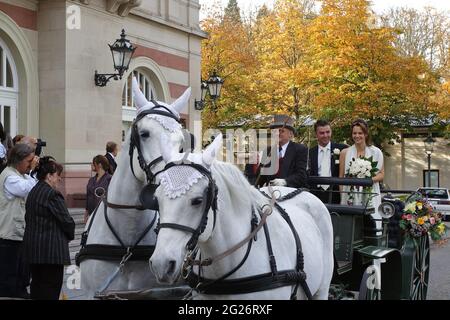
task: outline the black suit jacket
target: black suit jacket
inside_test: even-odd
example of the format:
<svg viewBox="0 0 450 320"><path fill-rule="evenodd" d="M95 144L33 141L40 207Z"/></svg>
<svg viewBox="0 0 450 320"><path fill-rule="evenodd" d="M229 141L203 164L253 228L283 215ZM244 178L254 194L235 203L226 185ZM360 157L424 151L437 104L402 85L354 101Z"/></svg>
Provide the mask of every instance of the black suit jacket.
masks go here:
<svg viewBox="0 0 450 320"><path fill-rule="evenodd" d="M348 145L331 142L331 150L330 165L331 173L332 177L339 177L339 164L336 164L336 160L339 160L339 156L334 156L333 151L336 148L340 150L344 149L348 147ZM318 167L318 156L319 148L320 147L316 146L310 149L309 160L309 176L319 176ZM318 185L311 185L312 192L317 196L324 202L329 202L329 192L324 192L318 191ZM332 203L340 203L340 197L339 193L333 193ZM339 186L334 185L332 190L337 191L339 190Z"/></svg>
<svg viewBox="0 0 450 320"><path fill-rule="evenodd" d="M256 185L260 186L274 179L278 178L285 179L288 187L299 188L308 187L307 180L306 166L307 164L307 156L308 150L306 146L290 141L287 147L282 163L280 170L278 175L267 175L269 176L260 175ZM266 153L270 155L270 149Z"/></svg>
<svg viewBox="0 0 450 320"><path fill-rule="evenodd" d="M107 154L106 152L105 157L108 159L110 167L109 166L109 170L108 170L111 175L113 174L117 166L117 165L113 157L108 153Z"/></svg>
<svg viewBox="0 0 450 320"><path fill-rule="evenodd" d="M45 181L40 181L36 185L30 192L26 201L26 209L25 220L26 224L23 241L27 262L31 264L61 264L70 265L69 241L74 239L75 223L73 219L70 215L65 204L64 198L60 192L53 189Z"/></svg>

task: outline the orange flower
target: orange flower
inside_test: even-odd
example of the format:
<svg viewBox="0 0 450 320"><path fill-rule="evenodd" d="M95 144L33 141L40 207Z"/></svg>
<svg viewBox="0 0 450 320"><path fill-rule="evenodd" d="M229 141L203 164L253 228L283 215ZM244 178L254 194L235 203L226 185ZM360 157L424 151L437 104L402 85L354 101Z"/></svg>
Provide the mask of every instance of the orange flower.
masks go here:
<svg viewBox="0 0 450 320"><path fill-rule="evenodd" d="M421 217L417 219L417 222L419 225L423 225L425 221L423 221L425 220Z"/></svg>

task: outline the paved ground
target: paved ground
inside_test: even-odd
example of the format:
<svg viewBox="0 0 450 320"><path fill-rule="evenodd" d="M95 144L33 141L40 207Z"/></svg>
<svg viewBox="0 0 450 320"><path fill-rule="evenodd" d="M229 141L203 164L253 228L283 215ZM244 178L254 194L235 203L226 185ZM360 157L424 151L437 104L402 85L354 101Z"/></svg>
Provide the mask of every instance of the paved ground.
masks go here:
<svg viewBox="0 0 450 320"><path fill-rule="evenodd" d="M427 300L450 300L450 222L446 222L447 227L449 228L447 232L447 239L441 244L437 244L435 243L431 244L430 261L430 269L429 288L427 296Z"/></svg>

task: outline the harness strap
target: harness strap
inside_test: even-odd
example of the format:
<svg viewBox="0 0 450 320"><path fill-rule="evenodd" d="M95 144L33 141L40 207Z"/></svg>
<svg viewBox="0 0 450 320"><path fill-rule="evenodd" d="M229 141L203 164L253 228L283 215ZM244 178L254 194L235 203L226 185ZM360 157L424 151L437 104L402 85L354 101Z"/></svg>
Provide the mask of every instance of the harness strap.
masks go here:
<svg viewBox="0 0 450 320"><path fill-rule="evenodd" d="M90 244L80 249L80 250L75 259L76 265L79 266L81 262L87 259L94 259L110 261L121 261L123 257L127 254L127 248L115 245ZM137 246L133 248L133 254L130 258L131 261L145 261L149 259L153 253L155 246Z"/></svg>
<svg viewBox="0 0 450 320"><path fill-rule="evenodd" d="M94 219L99 207L101 202L105 203L106 202L104 197L103 196L101 201L99 201L99 202L91 215L91 218L87 230L82 233L81 239L80 243L82 249L86 244L89 232L93 223ZM76 257L78 254L77 252Z"/></svg>
<svg viewBox="0 0 450 320"><path fill-rule="evenodd" d="M266 224L266 221L267 217L272 213L268 211L266 211L266 212L262 214L261 219L259 223L253 231L245 238L229 249L216 256L202 260L193 260L189 261L189 264L194 265L208 266L212 264L213 262L218 261L229 255L234 252L248 242L254 238L261 228Z"/></svg>
<svg viewBox="0 0 450 320"><path fill-rule="evenodd" d="M115 209L130 209L145 210L145 208L141 205L121 205L108 202L106 202L107 207Z"/></svg>
<svg viewBox="0 0 450 320"><path fill-rule="evenodd" d="M132 251L144 237L150 230L154 224L155 223L157 214L156 215L156 211L152 220L150 224L145 228L136 241L133 246L129 247L128 248ZM123 248L127 248L124 243L120 238L118 234L112 225L109 219L107 213L107 209L105 205L104 216L108 226L116 239L121 245Z"/></svg>
<svg viewBox="0 0 450 320"><path fill-rule="evenodd" d="M243 258L239 264L230 271L219 278L211 281L204 285L205 286L209 287L216 284L221 282L225 279L233 274L242 267L242 266L246 261L249 255L253 243L252 238L248 243L246 252ZM252 212L251 229L252 233L255 229L257 224L256 216L254 212L252 206ZM198 275L197 277L198 283L203 283L202 277L201 275L202 267L203 266L199 265ZM200 256L200 261L202 261L201 258ZM190 274L193 272L189 273Z"/></svg>
<svg viewBox="0 0 450 320"><path fill-rule="evenodd" d="M296 293L298 289L298 285L301 285L308 299L311 300L312 296L308 286L306 282L306 275L303 270L304 268L304 257L303 255L301 241L295 228L288 214L278 203L274 203L275 207L279 210L280 214L285 220L290 228L295 240L297 255L296 271L305 274L304 280L297 282L291 296L292 300L296 299ZM286 195L279 200L283 201L289 199L290 199L304 191L306 189L298 189ZM260 191L264 196L269 197L264 191Z"/></svg>
<svg viewBox="0 0 450 320"><path fill-rule="evenodd" d="M121 239L112 225L109 219L107 212L107 206L104 206L104 217L110 230L116 239L120 244L121 246L125 248L126 247L122 240Z"/></svg>
<svg viewBox="0 0 450 320"><path fill-rule="evenodd" d="M277 203L275 203L276 208L277 208L282 216L288 224L294 236L295 241L297 250L297 258L296 271L305 274L305 277L298 282L297 282L290 299L294 300L296 297L296 293L298 289L298 284L300 283L308 299L308 300L312 300L312 296L308 286L306 282L306 275L303 270L304 268L304 262L301 241L295 228L292 223L291 219L285 210Z"/></svg>
<svg viewBox="0 0 450 320"><path fill-rule="evenodd" d="M272 275L276 275L277 273L277 268L275 256L274 256L270 238L269 230L267 224L264 224L264 231L266 239L266 243L269 257L269 262L272 274Z"/></svg>
<svg viewBox="0 0 450 320"><path fill-rule="evenodd" d="M271 272L254 276L241 278L237 279L223 280L219 282L214 282L217 281L200 277L192 272L188 275L187 279L188 285L192 288L194 288L203 294L213 294L217 295L234 294L242 294L255 292L273 289L291 285L294 283L304 281L306 277L304 272L299 272L295 270L287 270L283 271L279 271L275 276Z"/></svg>
<svg viewBox="0 0 450 320"><path fill-rule="evenodd" d="M182 225L171 223L160 223L158 226L158 231L162 228L168 228L177 229L183 231L189 232L191 233L195 233L196 231L195 229Z"/></svg>

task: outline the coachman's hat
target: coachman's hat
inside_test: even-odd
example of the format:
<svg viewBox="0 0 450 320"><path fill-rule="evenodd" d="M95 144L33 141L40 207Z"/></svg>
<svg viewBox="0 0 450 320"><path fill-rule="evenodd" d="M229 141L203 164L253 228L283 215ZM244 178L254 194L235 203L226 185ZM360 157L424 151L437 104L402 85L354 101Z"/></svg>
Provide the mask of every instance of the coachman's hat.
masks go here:
<svg viewBox="0 0 450 320"><path fill-rule="evenodd" d="M295 132L294 123L294 119L286 115L274 115L273 123L270 126L271 129L280 128L287 128L293 132L294 134Z"/></svg>

